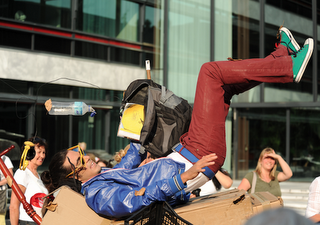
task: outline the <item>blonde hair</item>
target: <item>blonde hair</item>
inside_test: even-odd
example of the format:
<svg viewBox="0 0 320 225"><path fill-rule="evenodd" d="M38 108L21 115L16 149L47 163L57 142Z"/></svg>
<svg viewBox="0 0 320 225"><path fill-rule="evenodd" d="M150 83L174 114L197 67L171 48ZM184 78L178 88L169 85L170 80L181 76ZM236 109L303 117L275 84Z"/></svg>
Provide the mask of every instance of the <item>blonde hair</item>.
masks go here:
<svg viewBox="0 0 320 225"><path fill-rule="evenodd" d="M114 160L119 163L120 162L121 162L122 157L124 157L127 153L128 149L130 148L130 144L128 144L124 149L120 149L118 153L117 151L114 156Z"/></svg>
<svg viewBox="0 0 320 225"><path fill-rule="evenodd" d="M86 155L90 157L90 159L94 162L96 162L96 158L95 154L91 153L86 153Z"/></svg>
<svg viewBox="0 0 320 225"><path fill-rule="evenodd" d="M275 153L274 149L273 149L269 147L268 147L264 149L263 149L260 154L260 155L255 171L260 177L261 174L261 162L265 154L271 153ZM278 161L276 160L275 159L275 164L271 171L270 170L269 176L271 180L274 180L275 178L275 173L277 166Z"/></svg>

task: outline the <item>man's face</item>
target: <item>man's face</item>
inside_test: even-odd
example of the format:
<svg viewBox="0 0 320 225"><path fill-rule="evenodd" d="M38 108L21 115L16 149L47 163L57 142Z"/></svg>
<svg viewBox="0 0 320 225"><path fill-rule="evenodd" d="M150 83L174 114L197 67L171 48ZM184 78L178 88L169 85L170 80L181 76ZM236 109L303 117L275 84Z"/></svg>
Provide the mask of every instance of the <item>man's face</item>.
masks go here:
<svg viewBox="0 0 320 225"><path fill-rule="evenodd" d="M83 156L83 158L86 163L86 167L80 170L82 171L78 172L78 179L83 182L95 176L100 173L101 169L101 167L91 160L89 156ZM73 151L68 151L66 161L65 159L64 166L67 167L71 168L71 165L68 160L68 157L70 161L76 168L80 166L81 166L81 160L79 152Z"/></svg>

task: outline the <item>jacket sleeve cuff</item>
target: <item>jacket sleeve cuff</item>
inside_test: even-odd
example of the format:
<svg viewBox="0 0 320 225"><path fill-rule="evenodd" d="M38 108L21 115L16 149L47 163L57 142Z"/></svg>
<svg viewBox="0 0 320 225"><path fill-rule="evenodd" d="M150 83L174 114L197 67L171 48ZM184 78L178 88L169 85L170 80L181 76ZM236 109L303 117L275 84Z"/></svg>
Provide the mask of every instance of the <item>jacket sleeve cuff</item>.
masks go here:
<svg viewBox="0 0 320 225"><path fill-rule="evenodd" d="M173 177L174 178L169 179L169 184L174 194L175 193L176 193L182 190L188 186L182 182L180 174Z"/></svg>

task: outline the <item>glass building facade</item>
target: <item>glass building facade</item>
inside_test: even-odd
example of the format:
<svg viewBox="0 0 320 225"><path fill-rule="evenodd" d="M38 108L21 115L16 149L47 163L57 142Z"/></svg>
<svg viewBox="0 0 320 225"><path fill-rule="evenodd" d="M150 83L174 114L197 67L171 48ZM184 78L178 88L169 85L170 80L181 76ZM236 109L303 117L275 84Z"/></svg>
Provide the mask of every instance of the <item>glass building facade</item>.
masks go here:
<svg viewBox="0 0 320 225"><path fill-rule="evenodd" d="M83 141L87 142L89 149L106 151L111 155L128 144L127 140L116 137L119 119L118 113L123 90L134 79L146 77L144 63L147 58L151 61L152 80L166 86L176 94L193 103L198 73L202 64L208 61L226 60L229 56L235 59L262 58L274 51L277 32L281 24L289 29L302 47L306 38L313 37L315 41L314 52L300 83L280 84L262 84L244 93L233 98L226 124L227 157L224 167L231 172L233 178L240 179L249 171L255 168L261 150L266 147L271 147L288 162L294 174L291 180L311 180L320 174L320 153L317 146L320 136L318 88L318 15L319 3L315 0L226 0L222 1L208 0L55 0L49 1L39 0L0 0L0 129L24 135L25 138L37 134L47 139L50 147L47 163L56 151ZM93 106L98 112L96 117L48 116L42 104L49 98L62 101L83 101ZM20 145L23 139L16 140Z"/></svg>

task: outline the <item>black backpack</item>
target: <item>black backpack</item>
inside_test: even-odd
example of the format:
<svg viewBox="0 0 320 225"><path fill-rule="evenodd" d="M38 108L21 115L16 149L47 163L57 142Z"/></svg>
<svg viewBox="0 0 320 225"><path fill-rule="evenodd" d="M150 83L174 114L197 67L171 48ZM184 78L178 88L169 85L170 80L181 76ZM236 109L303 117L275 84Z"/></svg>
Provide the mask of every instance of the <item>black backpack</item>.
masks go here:
<svg viewBox="0 0 320 225"><path fill-rule="evenodd" d="M181 135L187 132L190 124L192 112L192 108L185 99L178 97L165 87L158 84L149 79L140 79L132 82L128 87L124 93L120 112L122 112L127 102L128 103L134 103L144 105L145 117L144 125L143 125L140 136L140 142L145 149L155 157L161 157L171 153L171 148L178 143Z"/></svg>

